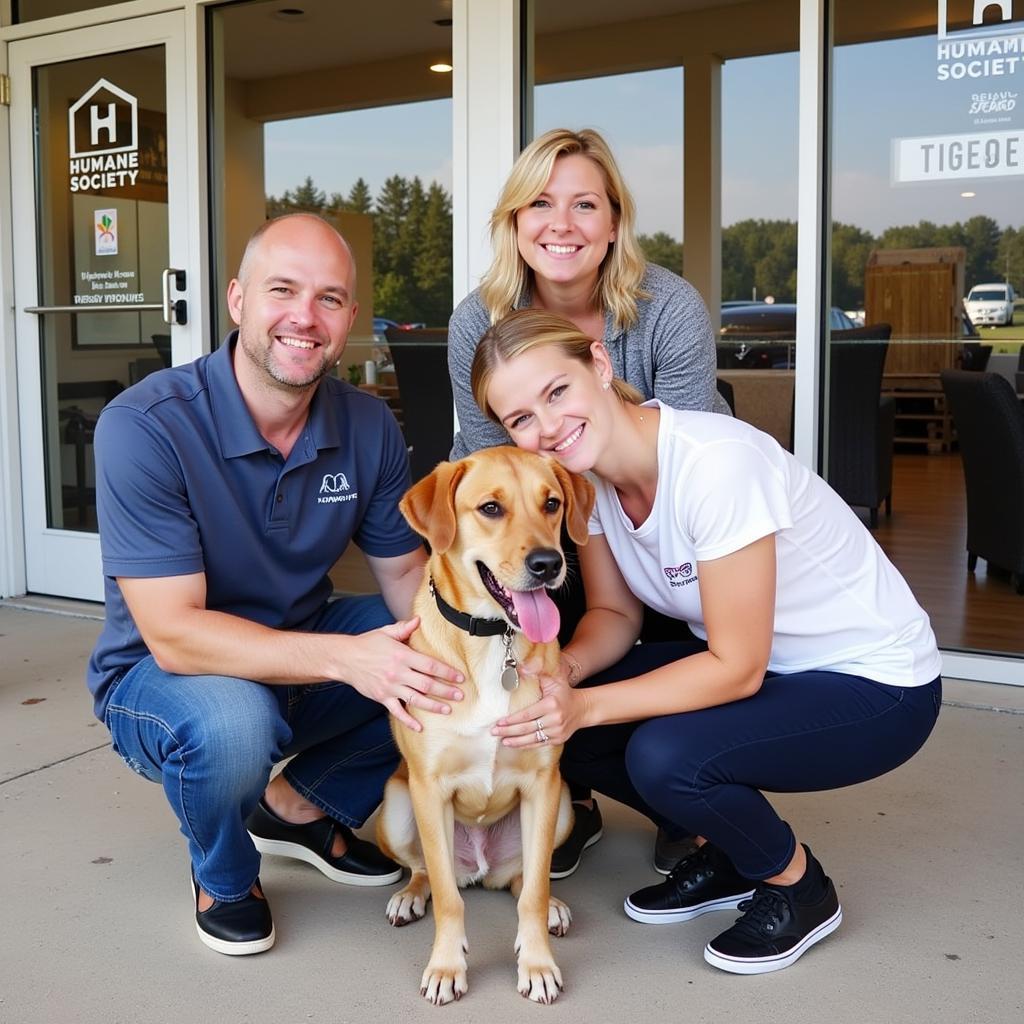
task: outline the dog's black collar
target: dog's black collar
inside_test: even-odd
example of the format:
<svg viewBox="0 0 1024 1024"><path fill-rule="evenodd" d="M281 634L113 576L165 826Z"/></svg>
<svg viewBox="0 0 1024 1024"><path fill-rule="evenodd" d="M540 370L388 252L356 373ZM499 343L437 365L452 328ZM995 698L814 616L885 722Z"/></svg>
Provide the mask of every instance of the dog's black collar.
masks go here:
<svg viewBox="0 0 1024 1024"><path fill-rule="evenodd" d="M430 592L434 598L441 615L450 623L474 636L494 636L503 634L512 630L505 618L478 618L456 609L443 599L431 578L429 582Z"/></svg>

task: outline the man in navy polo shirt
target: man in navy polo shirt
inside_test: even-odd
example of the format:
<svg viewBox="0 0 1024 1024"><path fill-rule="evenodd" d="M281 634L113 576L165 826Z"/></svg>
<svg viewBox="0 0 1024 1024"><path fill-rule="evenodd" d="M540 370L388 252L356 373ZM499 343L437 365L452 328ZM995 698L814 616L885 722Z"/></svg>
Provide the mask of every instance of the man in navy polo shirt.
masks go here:
<svg viewBox="0 0 1024 1024"><path fill-rule="evenodd" d="M356 314L354 262L343 238L319 217L299 213L268 222L250 240L227 299L237 329L213 355L154 374L120 394L101 414L95 436L98 511L106 590L106 622L87 669L97 715L111 731L114 748L137 773L161 783L189 844L199 938L216 951L238 955L268 950L275 940L272 919L258 879L260 851L304 859L336 881L360 885L386 885L400 878L399 867L352 833L374 811L397 761L386 712L418 730L405 705L445 714L460 695L456 671L406 646L418 620L408 618L426 559L422 545L398 512L397 503L409 483L407 453L398 427L384 403L329 375L341 356ZM351 540L364 552L382 595L332 600L328 572ZM294 754L287 767L268 784L273 764Z"/></svg>

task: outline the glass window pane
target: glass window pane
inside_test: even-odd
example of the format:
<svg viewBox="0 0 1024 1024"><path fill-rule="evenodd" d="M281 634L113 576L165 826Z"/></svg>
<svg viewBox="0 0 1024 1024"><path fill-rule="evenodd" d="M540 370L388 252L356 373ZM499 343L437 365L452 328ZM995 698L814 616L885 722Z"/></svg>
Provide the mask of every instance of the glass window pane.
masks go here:
<svg viewBox="0 0 1024 1024"><path fill-rule="evenodd" d="M798 3L763 5L644 0L616 9L579 0L536 0L534 38L533 138L552 127L597 127L610 144L637 204L639 237L647 260L683 274L715 308L709 310L718 335L718 376L731 390L740 415L791 445L795 321ZM756 307L739 313L736 307L753 303Z"/></svg>
<svg viewBox="0 0 1024 1024"><path fill-rule="evenodd" d="M830 479L853 505L877 509L892 490L892 516L882 515L875 535L910 582L930 616L942 647L1020 654L1024 611L1013 574L1024 570L1000 540L1021 536L1021 516L999 519L1007 505L997 452L1006 452L1005 473L1021 473L1020 459L1012 458L1007 424L991 420L977 449L967 409L961 421L944 388L943 373L968 370L970 391L985 383L984 372L997 374L1010 406L1015 405L1024 315L1009 296L1024 287L1024 122L1018 98L1024 13L1008 4L948 1L943 25L938 4L868 16L856 2L836 2L835 72L832 191L832 301L855 313L866 325L859 333L832 333L832 373L844 375L844 391L834 390L829 426ZM855 372L864 379L865 401L858 410L849 401L856 373L836 369L855 358L879 367ZM980 454L989 486L976 486ZM968 546L979 547L976 567Z"/></svg>
<svg viewBox="0 0 1024 1024"><path fill-rule="evenodd" d="M35 149L39 293L41 307L71 307L72 312L43 312L39 317L47 492L47 524L55 529L96 530L92 438L99 409L125 387L170 362L170 338L160 311L114 311L116 307L160 304L162 271L168 264L166 84L164 47L160 46L37 67L32 74L37 130Z"/></svg>
<svg viewBox="0 0 1024 1024"><path fill-rule="evenodd" d="M403 428L415 477L449 455L453 432L452 399L446 361L447 325L452 309L452 133L451 74L432 71L431 66L451 59L451 29L440 9L428 18L419 0L384 0L360 16L359 32L339 33L334 4L309 4L287 16L279 4L245 3L216 9L208 15L212 53L211 198L215 240L214 339L222 339L234 327L223 300L249 235L268 218L299 210L319 213L336 225L352 247L356 259L359 314L337 373L388 402ZM338 590L357 592L377 590L359 552L352 548L332 574ZM295 53L304 55L297 69Z"/></svg>
<svg viewBox="0 0 1024 1024"><path fill-rule="evenodd" d="M791 450L796 355L796 344L798 57L795 51L728 60L722 68L722 305L718 344L719 375L732 386L736 414L769 433Z"/></svg>

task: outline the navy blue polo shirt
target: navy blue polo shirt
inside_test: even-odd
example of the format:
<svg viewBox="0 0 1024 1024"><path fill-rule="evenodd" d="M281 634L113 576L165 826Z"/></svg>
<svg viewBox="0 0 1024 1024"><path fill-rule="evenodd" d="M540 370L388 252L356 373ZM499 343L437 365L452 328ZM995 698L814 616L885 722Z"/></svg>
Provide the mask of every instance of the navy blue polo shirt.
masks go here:
<svg viewBox="0 0 1024 1024"><path fill-rule="evenodd" d="M395 557L412 551L422 543L398 512L398 502L410 483L407 451L399 427L384 402L330 376L320 381L306 423L287 460L262 437L246 407L234 375L232 360L238 332L233 332L220 349L189 364L154 373L116 397L101 413L95 433L97 507L105 587L106 619L86 672L97 716L103 719L110 682L148 654L114 577L158 577L206 573L207 607L279 629L308 629L333 592L328 573L351 540L368 556Z"/></svg>

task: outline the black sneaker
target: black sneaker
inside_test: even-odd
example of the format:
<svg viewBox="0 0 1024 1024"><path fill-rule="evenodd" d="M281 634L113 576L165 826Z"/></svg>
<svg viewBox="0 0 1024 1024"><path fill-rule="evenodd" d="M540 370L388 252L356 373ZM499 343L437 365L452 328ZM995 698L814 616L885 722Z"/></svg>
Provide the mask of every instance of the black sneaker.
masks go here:
<svg viewBox="0 0 1024 1024"><path fill-rule="evenodd" d="M603 837L603 823L598 805L595 800L592 808L580 803L573 803L574 821L571 832L565 841L553 851L551 862L550 878L559 879L567 877L574 873L579 866L583 851L598 842Z"/></svg>
<svg viewBox="0 0 1024 1024"><path fill-rule="evenodd" d="M656 836L654 850L654 870L663 875L668 875L671 871L680 861L694 852L697 848L696 837L688 835L672 840L665 828L659 827Z"/></svg>
<svg viewBox="0 0 1024 1024"><path fill-rule="evenodd" d="M753 883L738 874L727 857L710 843L706 843L680 862L672 869L664 882L640 890L627 897L623 908L630 918L645 924L666 924L687 921L712 911L735 909L754 892Z"/></svg>
<svg viewBox="0 0 1024 1024"><path fill-rule="evenodd" d="M267 901L250 893L240 901L230 902L215 901L209 909L200 912L198 905L199 888L193 871L191 876L193 897L195 902L195 918L197 931L202 942L213 950L226 955L248 955L262 952L271 948L275 941L275 933L271 914ZM262 888L257 878L256 885L262 894Z"/></svg>
<svg viewBox="0 0 1024 1024"><path fill-rule="evenodd" d="M806 905L795 902L792 886L777 886L766 883L759 884L752 898L741 903L738 909L743 913L733 926L708 943L704 951L704 958L711 965L726 971L739 974L763 974L783 969L791 965L813 945L834 931L842 922L842 912L832 880L827 878L825 895L816 904Z"/></svg>
<svg viewBox="0 0 1024 1024"><path fill-rule="evenodd" d="M327 816L306 824L292 824L282 819L261 799L246 823L250 835L261 854L277 855L300 860L312 865L333 881L360 886L381 886L395 883L402 878L402 868L383 854L375 845L359 838L345 825ZM346 853L339 857L331 856L331 850L336 832L341 834L347 846Z"/></svg>

